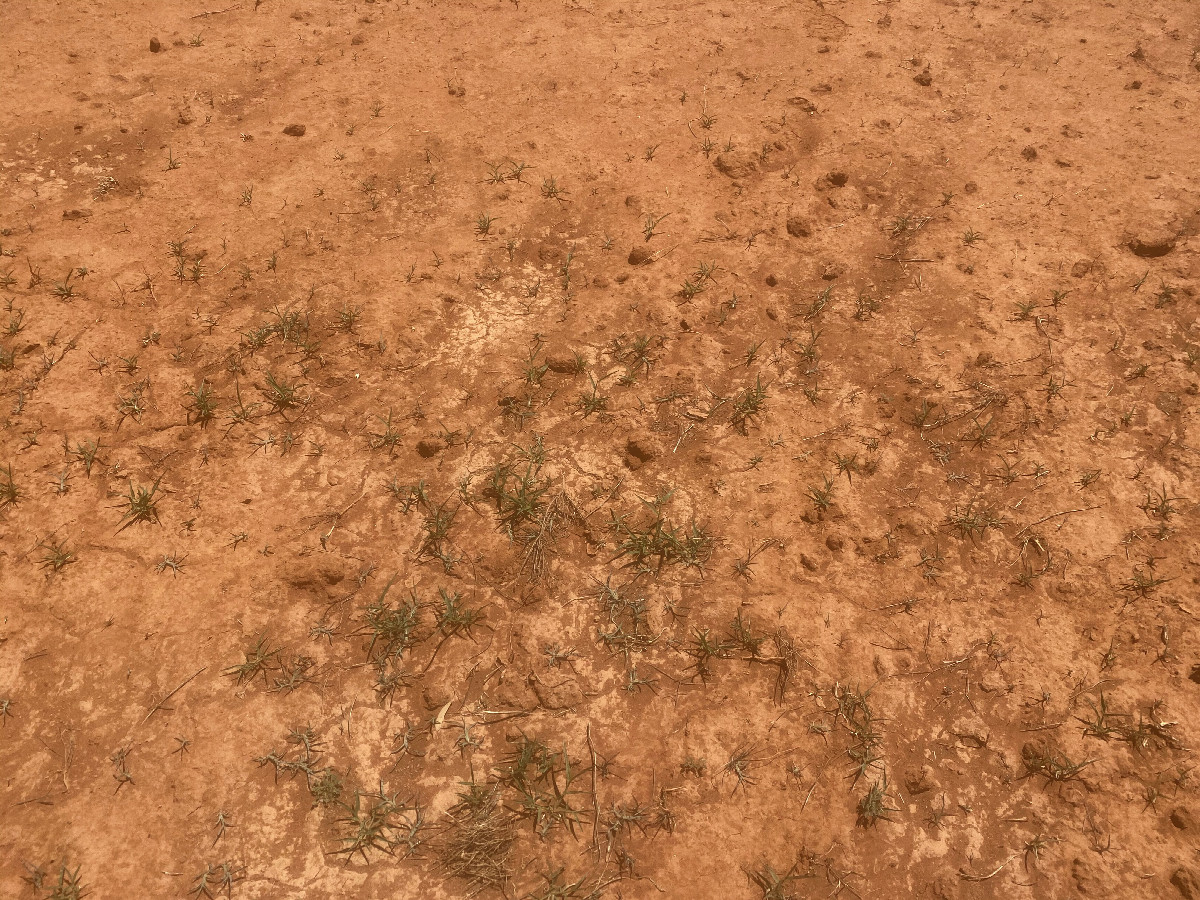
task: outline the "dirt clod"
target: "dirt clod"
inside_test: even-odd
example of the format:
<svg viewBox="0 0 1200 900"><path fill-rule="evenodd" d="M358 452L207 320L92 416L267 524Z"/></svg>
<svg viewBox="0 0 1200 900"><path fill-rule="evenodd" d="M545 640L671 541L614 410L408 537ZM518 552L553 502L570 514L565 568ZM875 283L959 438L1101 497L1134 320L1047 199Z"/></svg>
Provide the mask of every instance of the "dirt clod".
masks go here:
<svg viewBox="0 0 1200 900"><path fill-rule="evenodd" d="M794 237L800 237L804 238L811 237L812 233L811 227L806 220L797 216L791 216L786 221L786 229L788 234Z"/></svg>

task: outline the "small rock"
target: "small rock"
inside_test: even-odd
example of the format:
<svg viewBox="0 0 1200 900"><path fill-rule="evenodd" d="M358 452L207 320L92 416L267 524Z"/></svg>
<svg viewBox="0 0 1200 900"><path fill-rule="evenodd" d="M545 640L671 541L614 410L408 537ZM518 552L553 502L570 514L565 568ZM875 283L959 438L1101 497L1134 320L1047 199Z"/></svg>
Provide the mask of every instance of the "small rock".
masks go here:
<svg viewBox="0 0 1200 900"><path fill-rule="evenodd" d="M829 185L839 188L845 186L848 182L849 175L842 171L835 170L828 173L825 178Z"/></svg>
<svg viewBox="0 0 1200 900"><path fill-rule="evenodd" d="M583 693L574 678L569 678L555 684L548 684L543 682L533 674L529 678L529 683L542 707L549 710L565 709L581 704L585 698Z"/></svg>
<svg viewBox="0 0 1200 900"><path fill-rule="evenodd" d="M1181 399L1177 393L1165 391L1159 393L1155 401L1155 406L1167 416L1174 416L1180 413L1183 405Z"/></svg>
<svg viewBox="0 0 1200 900"><path fill-rule="evenodd" d="M1176 241L1175 235L1163 230L1153 230L1136 235L1127 242L1127 247L1137 256L1145 258L1154 258L1164 256L1175 249Z"/></svg>
<svg viewBox="0 0 1200 900"><path fill-rule="evenodd" d="M63 220L76 221L88 218L93 214L90 210L72 209L63 212Z"/></svg>
<svg viewBox="0 0 1200 900"><path fill-rule="evenodd" d="M806 238L811 236L811 228L807 222L802 218L793 216L788 218L786 222L786 229L788 234L794 237L801 237Z"/></svg>
<svg viewBox="0 0 1200 900"><path fill-rule="evenodd" d="M427 710L432 711L439 710L448 702L452 699L450 694L442 687L435 685L429 685L423 692L422 699Z"/></svg>
<svg viewBox="0 0 1200 900"><path fill-rule="evenodd" d="M824 266L821 276L823 280L830 281L835 280L845 273L845 266L838 263L829 263Z"/></svg>
<svg viewBox="0 0 1200 900"><path fill-rule="evenodd" d="M805 97L799 96L795 96L788 99L788 103L801 109L802 111L810 114L815 113L816 109L815 105Z"/></svg>
<svg viewBox="0 0 1200 900"><path fill-rule="evenodd" d="M1076 262L1072 267L1071 271L1071 275L1076 278L1081 278L1085 276L1091 271L1092 263L1090 260L1082 259Z"/></svg>
<svg viewBox="0 0 1200 900"><path fill-rule="evenodd" d="M818 565L816 561L804 553L799 554L799 560L802 566L807 570L813 572L817 571Z"/></svg>
<svg viewBox="0 0 1200 900"><path fill-rule="evenodd" d="M918 768L914 766L907 769L904 774L904 783L909 795L917 795L927 792L933 788L932 779L932 768L928 765Z"/></svg>
<svg viewBox="0 0 1200 900"><path fill-rule="evenodd" d="M757 172L758 164L756 157L748 151L735 150L718 154L714 161L715 168L723 174L732 179L744 178Z"/></svg>
<svg viewBox="0 0 1200 900"><path fill-rule="evenodd" d="M1200 897L1200 882L1193 871L1187 867L1180 867L1171 875L1170 882L1185 900L1195 900Z"/></svg>
<svg viewBox="0 0 1200 900"><path fill-rule="evenodd" d="M423 458L431 458L435 456L446 449L447 445L445 441L437 437L423 439L417 443L416 449L419 455Z"/></svg>
<svg viewBox="0 0 1200 900"><path fill-rule="evenodd" d="M290 124L283 129L283 134L295 137L301 137L305 135L306 131L306 126L302 124Z"/></svg>
<svg viewBox="0 0 1200 900"><path fill-rule="evenodd" d="M1195 683L1200 684L1200 663L1195 663L1191 668L1189 675L1189 679Z"/></svg>
<svg viewBox="0 0 1200 900"><path fill-rule="evenodd" d="M365 37L361 34L357 34L352 37L351 42L350 42L352 46L362 46L365 42Z"/></svg>
<svg viewBox="0 0 1200 900"><path fill-rule="evenodd" d="M161 42L156 37L152 37L149 42L149 48L150 52L155 53L161 52L162 48Z"/></svg>
<svg viewBox="0 0 1200 900"><path fill-rule="evenodd" d="M575 374L578 370L577 359L574 355L570 355L565 354L556 354L548 357L546 363L550 371L560 374Z"/></svg>
<svg viewBox="0 0 1200 900"><path fill-rule="evenodd" d="M928 68L913 76L914 82L921 86L930 86L932 82L932 77Z"/></svg>
<svg viewBox="0 0 1200 900"><path fill-rule="evenodd" d="M825 542L828 549L833 552L840 552L844 546L844 542L841 537L834 535L829 535Z"/></svg>
<svg viewBox="0 0 1200 900"><path fill-rule="evenodd" d="M1184 807L1177 807L1170 812L1170 820L1173 826L1180 830L1189 831L1195 830L1196 825L1195 820L1190 811Z"/></svg>
<svg viewBox="0 0 1200 900"><path fill-rule="evenodd" d="M774 287L778 285L778 278L773 274L768 274L764 279L766 284L770 287Z"/></svg>
<svg viewBox="0 0 1200 900"><path fill-rule="evenodd" d="M628 257L628 261L629 265L637 266L646 265L653 260L653 255L646 247L638 246L632 249Z"/></svg>
<svg viewBox="0 0 1200 900"><path fill-rule="evenodd" d="M977 184L972 181L968 181L964 186L964 192L968 194L972 194L976 193L979 189Z"/></svg>
<svg viewBox="0 0 1200 900"><path fill-rule="evenodd" d="M1027 161L1031 162L1037 159L1038 155L1036 148L1030 145L1023 148L1020 155Z"/></svg>

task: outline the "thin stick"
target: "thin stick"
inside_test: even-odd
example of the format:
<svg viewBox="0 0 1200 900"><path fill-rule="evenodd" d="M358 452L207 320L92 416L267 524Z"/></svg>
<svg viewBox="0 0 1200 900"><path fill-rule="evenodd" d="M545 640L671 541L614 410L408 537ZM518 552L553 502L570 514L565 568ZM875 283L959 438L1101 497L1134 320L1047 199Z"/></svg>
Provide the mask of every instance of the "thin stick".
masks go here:
<svg viewBox="0 0 1200 900"><path fill-rule="evenodd" d="M978 882L990 879L996 875L1007 866L1008 863L1012 861L1016 854L1014 854L1007 859L998 867L993 871L986 875L974 875L966 872L960 869L958 873L961 878L970 881Z"/></svg>
<svg viewBox="0 0 1200 900"><path fill-rule="evenodd" d="M201 18L205 18L214 15L218 15L240 7L241 3L238 3L221 10L205 12L191 16L192 19Z"/></svg>
<svg viewBox="0 0 1200 900"><path fill-rule="evenodd" d="M598 756L592 741L589 722L586 727L586 739L590 752L592 764L591 771L591 787L594 811L593 818L593 846L598 851L598 831L599 809L598 803L597 780Z"/></svg>
<svg viewBox="0 0 1200 900"><path fill-rule="evenodd" d="M1068 510L1052 514L1036 521L1028 524L1019 531L1013 537L1018 537L1029 529L1052 519L1062 516L1082 512L1089 511L1100 508L1099 504L1084 508L1080 508Z"/></svg>
<svg viewBox="0 0 1200 900"><path fill-rule="evenodd" d="M189 677L173 690L164 696L149 712L141 724L144 724L158 711L165 708L164 704L184 687L206 670L208 666L205 666Z"/></svg>

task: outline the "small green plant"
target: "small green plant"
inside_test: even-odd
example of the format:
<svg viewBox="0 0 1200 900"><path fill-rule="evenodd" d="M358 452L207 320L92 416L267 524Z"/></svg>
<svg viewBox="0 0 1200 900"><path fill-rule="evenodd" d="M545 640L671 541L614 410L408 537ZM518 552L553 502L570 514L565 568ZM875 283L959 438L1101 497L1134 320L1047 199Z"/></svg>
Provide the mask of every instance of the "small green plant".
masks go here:
<svg viewBox="0 0 1200 900"><path fill-rule="evenodd" d="M123 507L125 511L119 522L118 532L138 522L159 523L158 503L161 499L161 475L148 487L134 484L130 481L128 496L125 500Z"/></svg>
<svg viewBox="0 0 1200 900"><path fill-rule="evenodd" d="M1028 744L1022 749L1022 757L1026 772L1026 777L1034 775L1042 776L1049 782L1065 782L1079 777L1080 772L1095 761L1090 759L1079 762L1075 762L1053 747Z"/></svg>
<svg viewBox="0 0 1200 900"><path fill-rule="evenodd" d="M59 864L57 878L48 881L49 875L41 867L27 865L30 874L24 878L43 900L80 900L89 893L84 886L80 874L81 868L77 866L72 870L65 861ZM49 893L43 894L47 889Z"/></svg>
<svg viewBox="0 0 1200 900"><path fill-rule="evenodd" d="M741 434L746 434L749 422L761 413L766 397L766 387L762 384L761 376L756 376L754 384L740 390L733 400L731 423Z"/></svg>
<svg viewBox="0 0 1200 900"><path fill-rule="evenodd" d="M885 774L875 781L864 796L860 800L857 808L858 818L858 824L864 827L873 827L879 820L890 821L887 813L897 811L888 805L887 794L887 779Z"/></svg>
<svg viewBox="0 0 1200 900"><path fill-rule="evenodd" d="M833 480L827 476L823 476L822 484L820 487L813 485L809 485L808 494L813 503L815 508L820 512L824 512L828 510L833 502L834 484Z"/></svg>
<svg viewBox="0 0 1200 900"><path fill-rule="evenodd" d="M77 557L74 551L68 549L66 539L56 542L50 537L38 543L38 547L44 550L40 563L41 567L49 569L55 574L68 565L77 561Z"/></svg>
<svg viewBox="0 0 1200 900"><path fill-rule="evenodd" d="M489 234L495 221L494 217L485 213L481 213L476 220L475 229L475 233L480 236L485 236Z"/></svg>
<svg viewBox="0 0 1200 900"><path fill-rule="evenodd" d="M225 669L223 674L230 677L236 677L238 685L252 682L261 674L266 682L268 672L277 667L278 658L281 652L280 648L270 649L267 635L263 634L259 636L252 647L244 652L244 660Z"/></svg>
<svg viewBox="0 0 1200 900"><path fill-rule="evenodd" d="M21 492L15 482L11 465L0 466L0 510L10 506L15 506L21 497Z"/></svg>
<svg viewBox="0 0 1200 900"><path fill-rule="evenodd" d="M203 378L198 386L187 391L186 396L190 399L190 404L185 406L187 417L187 424L197 424L203 429L212 421L216 412L216 407L211 389Z"/></svg>
<svg viewBox="0 0 1200 900"><path fill-rule="evenodd" d="M549 199L562 199L564 192L558 185L556 179L552 176L543 178L541 189L541 193L544 198Z"/></svg>
<svg viewBox="0 0 1200 900"><path fill-rule="evenodd" d="M594 414L602 415L607 412L609 399L607 395L601 394L596 379L591 377L591 391L587 393L580 393L577 404L584 418Z"/></svg>
<svg viewBox="0 0 1200 900"><path fill-rule="evenodd" d="M265 377L265 385L259 388L272 410L281 414L296 408L302 402L298 392L299 386L296 381L268 372Z"/></svg>
<svg viewBox="0 0 1200 900"><path fill-rule="evenodd" d="M460 593L439 588L441 606L437 608L435 615L437 630L446 637L457 635L470 636L471 629L483 621L483 613L481 609L471 607L464 603Z"/></svg>

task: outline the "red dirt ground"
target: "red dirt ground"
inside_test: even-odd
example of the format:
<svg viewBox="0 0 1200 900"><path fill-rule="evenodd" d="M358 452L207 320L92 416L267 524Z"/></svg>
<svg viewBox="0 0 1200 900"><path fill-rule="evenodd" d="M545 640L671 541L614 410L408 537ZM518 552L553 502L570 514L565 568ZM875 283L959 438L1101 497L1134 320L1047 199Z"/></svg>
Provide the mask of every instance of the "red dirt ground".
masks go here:
<svg viewBox="0 0 1200 900"><path fill-rule="evenodd" d="M905 2L216 2L9 3L3 8L0 170L0 897L746 897L1200 897L1195 746L1200 719L1197 359L1200 258L1200 23L1194 3Z"/></svg>

